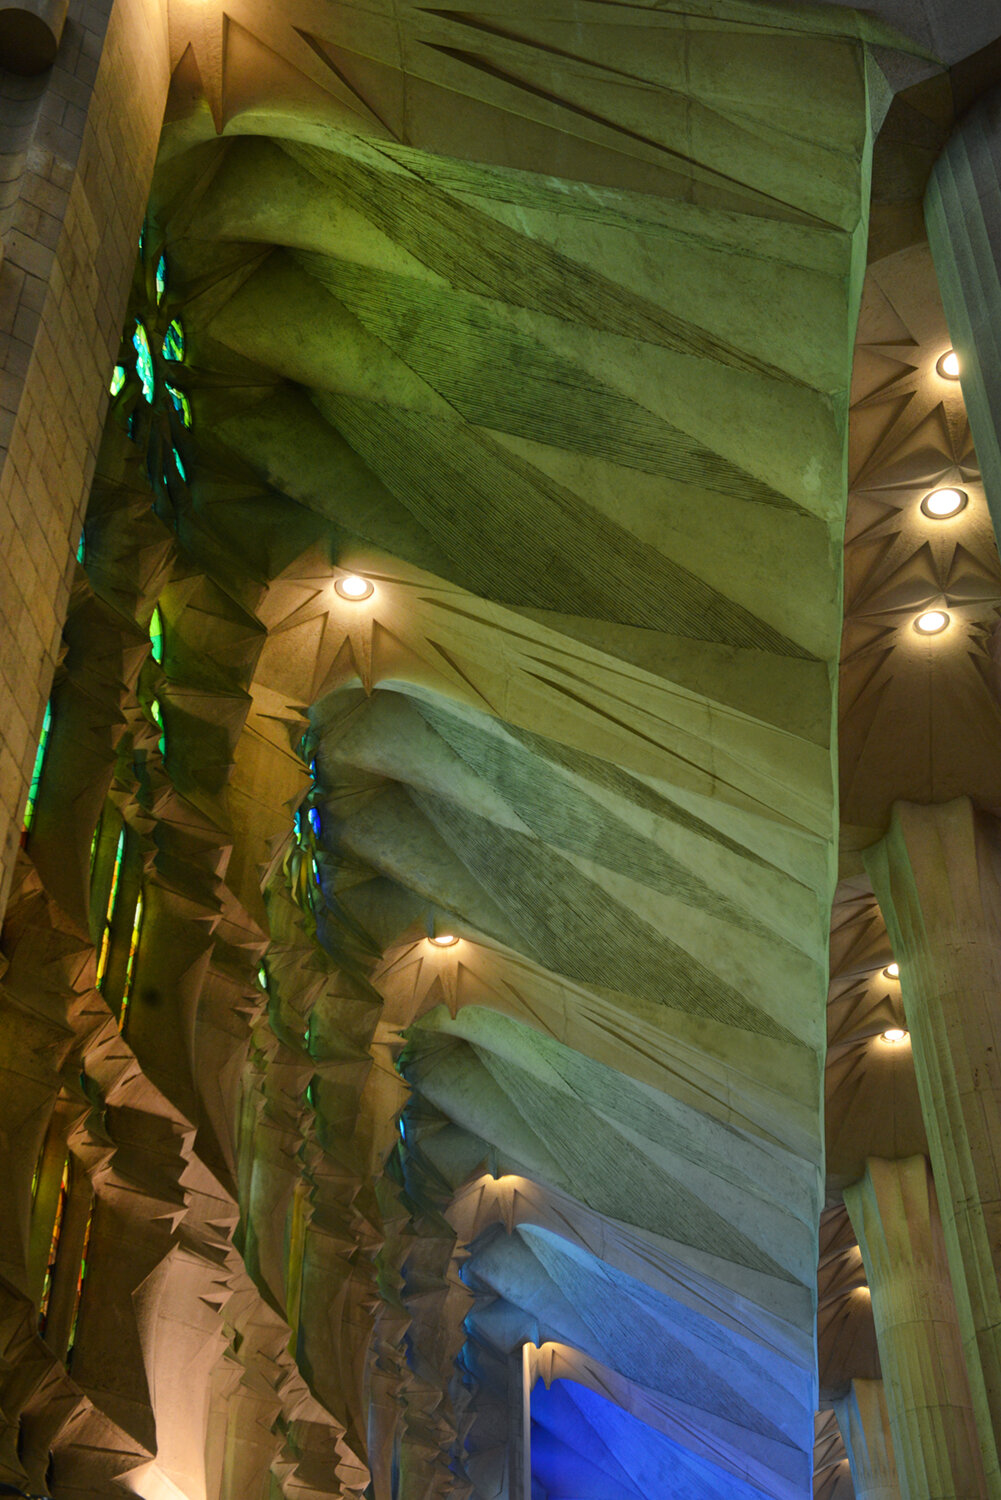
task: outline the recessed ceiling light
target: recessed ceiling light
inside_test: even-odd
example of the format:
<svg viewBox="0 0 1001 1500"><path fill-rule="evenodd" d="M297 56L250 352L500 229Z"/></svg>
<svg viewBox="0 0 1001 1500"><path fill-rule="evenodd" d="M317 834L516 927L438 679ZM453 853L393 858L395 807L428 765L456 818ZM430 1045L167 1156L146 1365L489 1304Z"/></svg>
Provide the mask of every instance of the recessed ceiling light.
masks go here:
<svg viewBox="0 0 1001 1500"><path fill-rule="evenodd" d="M882 972L885 977L895 979L899 977L899 963L893 962L883 968Z"/></svg>
<svg viewBox="0 0 1001 1500"><path fill-rule="evenodd" d="M936 365L936 370L941 377L951 380L958 380L960 375L960 364L958 356L953 348L941 355Z"/></svg>
<svg viewBox="0 0 1001 1500"><path fill-rule="evenodd" d="M961 512L969 502L966 491L951 487L945 487L934 491L925 496L921 503L921 511L930 518L939 519L949 518Z"/></svg>
<svg viewBox="0 0 1001 1500"><path fill-rule="evenodd" d="M904 1029L893 1027L885 1030L882 1034L882 1039L886 1042L892 1044L898 1044L904 1041L908 1035L908 1031Z"/></svg>
<svg viewBox="0 0 1001 1500"><path fill-rule="evenodd" d="M430 937L429 941L433 946L444 948L455 945L459 940L457 936L450 934L443 934Z"/></svg>
<svg viewBox="0 0 1001 1500"><path fill-rule="evenodd" d="M374 590L374 586L369 580L358 575L351 574L337 579L335 583L335 590L341 597L355 602L370 597Z"/></svg>
<svg viewBox="0 0 1001 1500"><path fill-rule="evenodd" d="M949 614L939 610L932 610L924 613L917 618L914 623L915 630L924 635L934 635L940 633L946 629L950 622Z"/></svg>

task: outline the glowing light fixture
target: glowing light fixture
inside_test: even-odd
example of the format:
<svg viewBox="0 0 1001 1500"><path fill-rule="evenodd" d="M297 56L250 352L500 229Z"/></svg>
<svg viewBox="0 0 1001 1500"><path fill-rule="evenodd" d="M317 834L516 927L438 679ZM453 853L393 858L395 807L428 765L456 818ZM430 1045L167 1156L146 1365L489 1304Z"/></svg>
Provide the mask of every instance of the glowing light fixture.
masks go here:
<svg viewBox="0 0 1001 1500"><path fill-rule="evenodd" d="M915 620L914 627L917 632L924 635L934 635L943 632L948 626L950 622L950 616L942 610L931 610L924 613Z"/></svg>
<svg viewBox="0 0 1001 1500"><path fill-rule="evenodd" d="M936 364L936 370L941 377L950 380L958 380L960 376L960 365L959 358L955 350L951 349L942 354Z"/></svg>
<svg viewBox="0 0 1001 1500"><path fill-rule="evenodd" d="M921 503L921 510L927 516L934 519L947 519L960 513L968 504L968 496L965 491L951 487L946 487L934 491L925 496Z"/></svg>
<svg viewBox="0 0 1001 1500"><path fill-rule="evenodd" d="M428 941L436 947L445 948L453 946L458 943L459 940L457 936L450 934L442 934L430 937Z"/></svg>
<svg viewBox="0 0 1001 1500"><path fill-rule="evenodd" d="M899 963L893 962L883 968L882 972L885 977L895 979L899 977Z"/></svg>
<svg viewBox="0 0 1001 1500"><path fill-rule="evenodd" d="M335 583L335 590L340 597L355 602L362 600L371 596L375 588L369 580L358 575L350 574L337 579Z"/></svg>
<svg viewBox="0 0 1001 1500"><path fill-rule="evenodd" d="M882 1039L889 1044L898 1044L904 1041L908 1036L908 1031L902 1028L893 1027L885 1030L882 1034Z"/></svg>

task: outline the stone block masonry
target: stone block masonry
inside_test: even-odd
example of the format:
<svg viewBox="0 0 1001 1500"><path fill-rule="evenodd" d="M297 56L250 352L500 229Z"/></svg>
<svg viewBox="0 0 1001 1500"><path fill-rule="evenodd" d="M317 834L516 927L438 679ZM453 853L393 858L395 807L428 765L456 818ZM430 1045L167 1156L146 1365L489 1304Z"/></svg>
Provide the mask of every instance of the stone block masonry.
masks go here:
<svg viewBox="0 0 1001 1500"><path fill-rule="evenodd" d="M38 737L54 671L78 541L107 405L109 378L120 336L169 81L165 0L73 0L54 65L39 76L25 78L0 69L0 357L0 915L4 909Z"/></svg>

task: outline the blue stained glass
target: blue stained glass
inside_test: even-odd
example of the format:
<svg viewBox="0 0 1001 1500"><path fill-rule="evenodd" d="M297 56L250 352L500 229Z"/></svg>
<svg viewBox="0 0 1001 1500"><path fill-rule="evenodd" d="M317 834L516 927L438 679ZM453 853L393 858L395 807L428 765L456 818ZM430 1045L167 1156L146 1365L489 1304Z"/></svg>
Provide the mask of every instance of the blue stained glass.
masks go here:
<svg viewBox="0 0 1001 1500"><path fill-rule="evenodd" d="M186 342L182 323L177 319L173 319L169 326L164 339L162 352L166 359L177 362L183 360L185 355Z"/></svg>
<svg viewBox="0 0 1001 1500"><path fill-rule="evenodd" d="M311 778L315 785L317 778L317 762L315 756L310 759L308 770Z"/></svg>
<svg viewBox="0 0 1001 1500"><path fill-rule="evenodd" d="M315 856L311 861L312 871L315 883L318 888L321 884L321 880L319 868Z"/></svg>
<svg viewBox="0 0 1001 1500"><path fill-rule="evenodd" d="M308 815L310 824L314 834L319 838L321 834L321 822L319 810L315 808L310 808Z"/></svg>
<svg viewBox="0 0 1001 1500"><path fill-rule="evenodd" d="M301 841L302 833L302 826L301 811L297 810L294 815L294 833L297 841Z"/></svg>
<svg viewBox="0 0 1001 1500"><path fill-rule="evenodd" d="M146 329L141 321L137 319L133 340L133 344L136 351L136 365L142 384L144 398L148 403L152 403L155 390L155 372Z"/></svg>
<svg viewBox="0 0 1001 1500"><path fill-rule="evenodd" d="M190 402L186 395L168 382L166 388L176 411L180 417L182 423L185 428L191 428L193 420Z"/></svg>
<svg viewBox="0 0 1001 1500"><path fill-rule="evenodd" d="M187 482L187 473L178 449L175 446L172 450L176 470L182 481Z"/></svg>
<svg viewBox="0 0 1001 1500"><path fill-rule="evenodd" d="M167 280L167 264L165 255L161 254L157 265L156 276L156 300L158 305L161 303L166 290Z"/></svg>

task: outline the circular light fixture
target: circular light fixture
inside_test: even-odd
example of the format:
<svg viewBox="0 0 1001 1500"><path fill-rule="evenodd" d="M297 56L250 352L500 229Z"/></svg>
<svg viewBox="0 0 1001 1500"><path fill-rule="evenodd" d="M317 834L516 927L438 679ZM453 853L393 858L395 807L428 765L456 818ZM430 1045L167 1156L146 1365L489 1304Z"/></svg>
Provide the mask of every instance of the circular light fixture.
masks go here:
<svg viewBox="0 0 1001 1500"><path fill-rule="evenodd" d="M914 621L914 627L917 632L924 635L935 635L945 630L950 622L950 616L942 610L931 610L923 613Z"/></svg>
<svg viewBox="0 0 1001 1500"><path fill-rule="evenodd" d="M350 574L337 579L335 583L335 590L340 597L355 602L368 598L374 591L374 586L369 580L358 575Z"/></svg>
<svg viewBox="0 0 1001 1500"><path fill-rule="evenodd" d="M934 491L925 496L921 503L921 510L927 516L934 519L947 519L960 513L968 504L968 496L965 491L951 487L945 487Z"/></svg>
<svg viewBox="0 0 1001 1500"><path fill-rule="evenodd" d="M436 947L445 948L453 946L459 941L457 936L450 934L443 934L429 937L429 942Z"/></svg>
<svg viewBox="0 0 1001 1500"><path fill-rule="evenodd" d="M937 373L943 378L950 380L958 380L960 376L960 364L958 355L954 349L950 349L941 355L936 364Z"/></svg>
<svg viewBox="0 0 1001 1500"><path fill-rule="evenodd" d="M885 977L895 979L899 977L899 963L893 962L883 968L882 972Z"/></svg>
<svg viewBox="0 0 1001 1500"><path fill-rule="evenodd" d="M885 1042L895 1045L901 1043L907 1038L909 1033L906 1029L895 1027L885 1029L882 1034L882 1038Z"/></svg>

